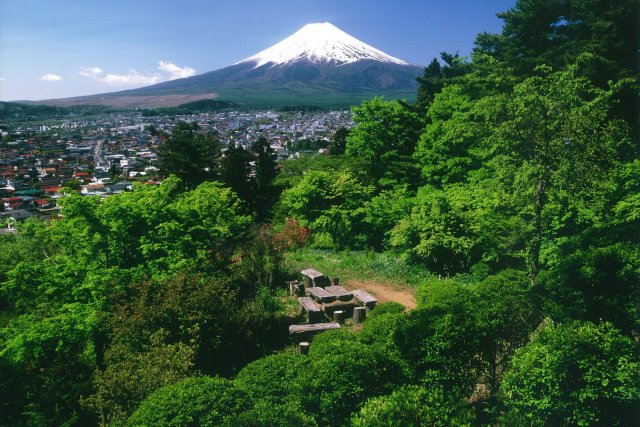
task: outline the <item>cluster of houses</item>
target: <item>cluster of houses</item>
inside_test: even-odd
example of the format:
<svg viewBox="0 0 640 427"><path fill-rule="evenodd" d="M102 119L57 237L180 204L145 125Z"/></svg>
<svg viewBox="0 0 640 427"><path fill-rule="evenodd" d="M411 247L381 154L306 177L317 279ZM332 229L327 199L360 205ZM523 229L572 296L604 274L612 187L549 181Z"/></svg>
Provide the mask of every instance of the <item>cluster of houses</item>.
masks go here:
<svg viewBox="0 0 640 427"><path fill-rule="evenodd" d="M0 126L2 137L0 141L0 229L9 221L20 221L35 215L46 218L57 218L60 209L55 202L58 198L73 192L89 196L107 196L131 190L135 181L156 183L158 169L153 165L157 159L156 151L177 121L197 122L203 132L216 132L223 147L233 144L248 148L260 137L266 137L281 160L299 153L291 153L292 143L304 139L324 139L328 142L338 128L353 126L350 111L317 112L313 113L294 112L280 113L265 111L244 112L232 111L177 116L147 117L137 111L109 114L87 119L74 118L40 123L34 120L14 124L7 118Z"/></svg>

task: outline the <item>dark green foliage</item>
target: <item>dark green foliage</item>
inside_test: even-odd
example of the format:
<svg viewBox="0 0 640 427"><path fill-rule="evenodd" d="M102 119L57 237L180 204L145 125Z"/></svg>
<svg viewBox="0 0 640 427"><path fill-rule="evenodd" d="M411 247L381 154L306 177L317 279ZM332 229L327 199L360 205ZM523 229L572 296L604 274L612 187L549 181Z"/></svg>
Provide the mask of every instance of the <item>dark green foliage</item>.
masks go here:
<svg viewBox="0 0 640 427"><path fill-rule="evenodd" d="M341 127L335 133L331 142L329 146L329 154L334 155L339 155L344 154L346 147L347 138L349 134L349 130L347 128Z"/></svg>
<svg viewBox="0 0 640 427"><path fill-rule="evenodd" d="M165 176L174 175L181 179L187 187L191 189L208 180L215 179L217 174L217 160L220 151L218 139L212 135L206 135L198 132L198 127L196 123L189 124L185 122L177 122L171 134L158 150L159 167Z"/></svg>
<svg viewBox="0 0 640 427"><path fill-rule="evenodd" d="M12 383L17 384L12 397L8 402L9 408L20 412L8 413L8 417L16 422L34 425L55 426L70 424L93 424L96 418L79 406L79 398L91 393L92 373L96 367L96 358L92 338L96 320L93 312L81 304L69 304L48 313L44 317L35 313L22 315L12 320L7 328L2 330L2 357L5 363L15 369L14 374L21 374L17 378L12 375L2 376L0 380L4 388Z"/></svg>
<svg viewBox="0 0 640 427"><path fill-rule="evenodd" d="M274 179L276 178L277 172L276 156L274 152L266 138L262 137L256 141L252 147L252 151L256 154L255 173L255 189L254 200L257 222L263 222L269 218L277 196L276 189L273 184Z"/></svg>
<svg viewBox="0 0 640 427"><path fill-rule="evenodd" d="M453 55L443 51L440 56L445 65L441 65L435 57L425 68L423 76L418 77L419 86L415 106L421 114L427 111L430 107L436 95L447 85L454 83L457 77L462 76L471 71L472 64L461 57L457 53Z"/></svg>
<svg viewBox="0 0 640 427"><path fill-rule="evenodd" d="M598 59L592 75L594 83L604 86L608 80L617 80L637 73L638 53L637 49L638 35L637 19L640 7L637 0L600 0L587 2L578 0L519 0L514 7L498 15L504 22L503 31L500 35L480 34L476 40L476 51L490 54L504 62L512 64L520 74L530 74L534 67L543 63L561 69L572 63L581 53L590 52Z"/></svg>
<svg viewBox="0 0 640 427"><path fill-rule="evenodd" d="M221 171L220 176L223 183L233 190L244 203L246 209L250 211L254 208L254 198L255 182L250 176L251 171L250 162L253 161L253 157L249 151L245 150L242 146L237 146L231 143L227 148L221 161Z"/></svg>
<svg viewBox="0 0 640 427"><path fill-rule="evenodd" d="M422 386L409 385L395 391L391 395L372 398L367 401L359 412L354 415L351 420L351 425L355 427L384 426L417 427L426 425L435 427L456 426L473 426L474 417L469 405L460 399L452 398L436 387L427 388Z"/></svg>
<svg viewBox="0 0 640 427"><path fill-rule="evenodd" d="M607 320L627 333L631 333L640 329L640 254L637 245L619 243L602 247L591 247L584 245L562 259L557 267L542 275L540 292L545 296L545 312L555 319L562 321L573 319L580 319L596 322Z"/></svg>
<svg viewBox="0 0 640 427"><path fill-rule="evenodd" d="M94 385L96 393L82 400L84 405L99 414L102 422L117 425L123 423L142 401L151 393L160 388L174 383L189 376L192 372L194 349L184 343L170 344L166 343L168 335L165 331L160 330L150 336L146 341L142 349L136 349L121 343L114 344L107 352L105 360L107 364L106 370L97 371L94 376Z"/></svg>
<svg viewBox="0 0 640 427"><path fill-rule="evenodd" d="M226 427L288 427L294 426L307 427L316 427L318 425L312 416L306 414L296 405L286 403L270 404L263 402L259 402L254 407L235 416L229 417L223 425Z"/></svg>
<svg viewBox="0 0 640 427"><path fill-rule="evenodd" d="M398 303L392 302L381 304L367 314L367 318L362 329L358 335L358 340L366 344L386 346L390 350L395 350L399 351L394 341L394 334L403 315L405 307Z"/></svg>
<svg viewBox="0 0 640 427"><path fill-rule="evenodd" d="M124 425L133 426L219 426L229 417L238 413L247 407L246 395L235 387L233 382L222 378L200 377L196 378L188 378L171 385L158 389L145 399Z"/></svg>
<svg viewBox="0 0 640 427"><path fill-rule="evenodd" d="M479 377L479 365L475 357L479 349L479 339L473 319L469 316L471 303L470 298L463 305L450 307L448 310L437 308L416 309L403 316L399 321L393 337L395 343L411 366L415 367L419 379L430 385L436 385L443 388L447 393L460 398L467 396L472 392Z"/></svg>
<svg viewBox="0 0 640 427"><path fill-rule="evenodd" d="M546 324L534 337L531 343L517 352L512 360L511 368L505 375L502 390L507 411L506 421L511 425L545 426L550 425L587 425L626 426L635 425L639 422L637 408L640 398L640 361L637 344L607 323L596 325L587 322L562 325Z"/></svg>

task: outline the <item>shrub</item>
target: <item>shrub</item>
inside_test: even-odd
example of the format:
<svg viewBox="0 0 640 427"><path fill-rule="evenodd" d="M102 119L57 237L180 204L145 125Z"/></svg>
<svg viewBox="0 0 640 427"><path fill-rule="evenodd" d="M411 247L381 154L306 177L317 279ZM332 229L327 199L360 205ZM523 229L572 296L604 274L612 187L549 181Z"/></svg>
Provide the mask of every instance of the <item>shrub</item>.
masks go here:
<svg viewBox="0 0 640 427"><path fill-rule="evenodd" d="M352 417L351 424L355 427L382 426L425 426L442 427L454 425L459 426L471 426L473 421L473 413L470 407L461 400L450 399L440 388L427 388L420 386L410 385L402 388L387 396L377 397L368 400L359 412Z"/></svg>
<svg viewBox="0 0 640 427"><path fill-rule="evenodd" d="M229 416L238 413L247 408L246 395L235 387L233 382L217 377L201 377L186 379L174 384L161 388L147 397L129 419L127 426L215 426L219 425Z"/></svg>
<svg viewBox="0 0 640 427"><path fill-rule="evenodd" d="M537 426L556 425L601 425L605 426L638 425L639 420L637 409L640 402L640 359L637 346L632 340L624 336L609 323L598 325L587 322L577 322L565 325L547 325L537 333L529 344L517 351L512 361L512 367L504 376L502 394L507 410L506 423Z"/></svg>

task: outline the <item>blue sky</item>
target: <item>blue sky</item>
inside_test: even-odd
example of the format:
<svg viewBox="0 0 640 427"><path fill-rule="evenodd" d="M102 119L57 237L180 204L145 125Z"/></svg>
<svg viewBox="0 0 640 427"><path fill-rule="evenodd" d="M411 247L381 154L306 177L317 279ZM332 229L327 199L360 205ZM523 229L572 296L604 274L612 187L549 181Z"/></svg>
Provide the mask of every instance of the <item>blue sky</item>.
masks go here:
<svg viewBox="0 0 640 427"><path fill-rule="evenodd" d="M516 0L397 0L393 1L317 0L225 0L0 0L0 100L36 100L94 94L132 88L223 68L254 54L289 36L307 23L328 21L355 37L394 56L423 66L442 51L470 53L475 35L483 31L500 32L501 22L495 15L512 7Z"/></svg>

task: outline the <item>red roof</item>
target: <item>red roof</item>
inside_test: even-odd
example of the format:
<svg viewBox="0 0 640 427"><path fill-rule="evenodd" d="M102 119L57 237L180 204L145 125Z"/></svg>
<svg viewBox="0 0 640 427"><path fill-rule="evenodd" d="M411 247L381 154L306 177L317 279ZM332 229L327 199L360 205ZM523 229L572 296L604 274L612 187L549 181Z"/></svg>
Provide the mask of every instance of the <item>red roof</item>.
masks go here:
<svg viewBox="0 0 640 427"><path fill-rule="evenodd" d="M62 188L61 186L54 186L50 187L42 188L42 192L43 191L46 193L55 193L59 192Z"/></svg>

